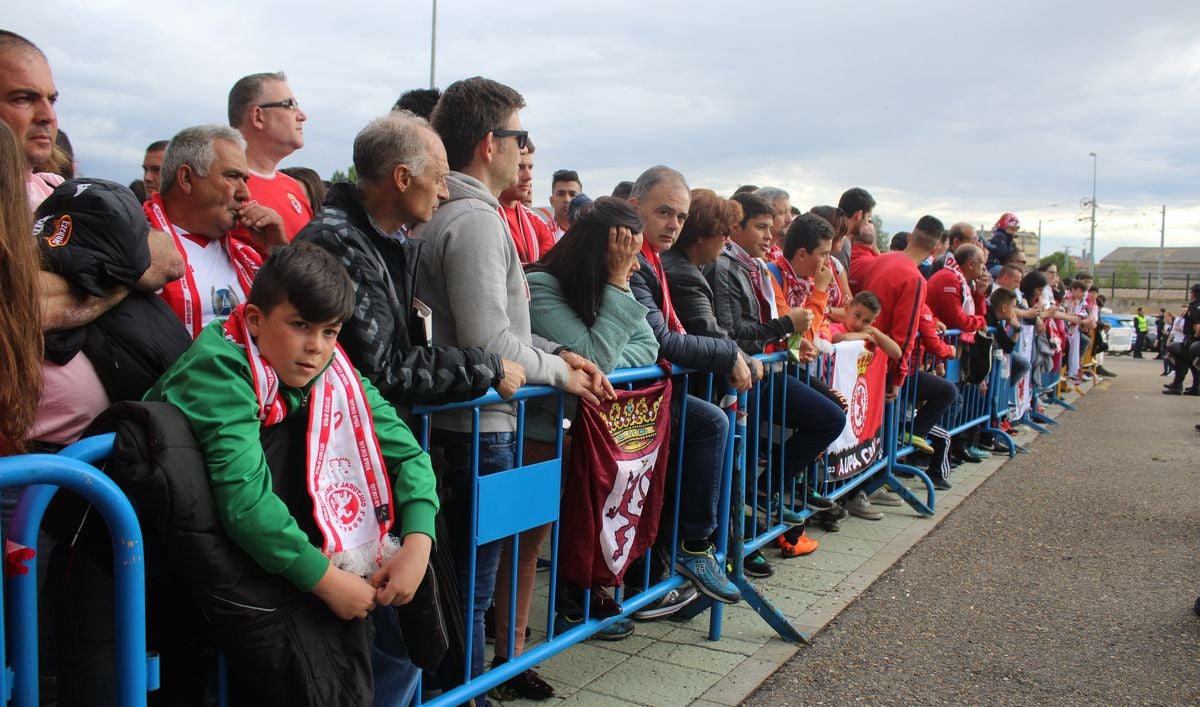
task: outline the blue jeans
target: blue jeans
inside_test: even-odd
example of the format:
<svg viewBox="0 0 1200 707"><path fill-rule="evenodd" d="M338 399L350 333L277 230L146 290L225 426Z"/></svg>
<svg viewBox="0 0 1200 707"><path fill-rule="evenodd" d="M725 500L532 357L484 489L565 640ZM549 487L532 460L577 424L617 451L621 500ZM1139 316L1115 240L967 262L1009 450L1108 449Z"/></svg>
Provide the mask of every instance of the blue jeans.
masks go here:
<svg viewBox="0 0 1200 707"><path fill-rule="evenodd" d="M680 497L679 534L681 540L698 541L710 538L717 526L717 512L726 445L729 437L728 417L721 408L695 396L687 395L686 432L684 443ZM678 439L680 406L675 402L682 399L682 394L673 396L672 412L672 446L673 452ZM669 464L667 494L664 500L664 512L672 507L671 494L674 488L675 463L673 458Z"/></svg>
<svg viewBox="0 0 1200 707"><path fill-rule="evenodd" d="M473 479L471 467L472 434L435 429L431 436L431 444L444 450L445 466L440 470L443 499L442 509L450 535L451 550L457 566L459 593L465 609L470 606L471 613L467 621L472 641L471 660L472 678L483 672L485 647L484 614L492 602L503 541L496 541L474 548L473 527ZM516 434L511 432L479 433L479 476L516 467ZM469 567L472 549L475 555L474 590L472 595L467 594L471 578Z"/></svg>
<svg viewBox="0 0 1200 707"><path fill-rule="evenodd" d="M372 649L371 660L374 683L374 706L381 707L410 704L415 695L420 671L410 660L395 610L386 606L377 608L370 614L375 627L375 642ZM419 636L412 640L421 640Z"/></svg>
<svg viewBox="0 0 1200 707"><path fill-rule="evenodd" d="M784 480L790 480L800 474L840 435L845 426L846 416L840 406L824 394L791 375L776 373L748 393L748 418L752 427L747 434L765 439L765 431L756 431L753 418L757 404L758 420L762 422L784 423L792 433L784 443ZM774 487L779 489L777 476ZM761 396L762 403L756 399Z"/></svg>

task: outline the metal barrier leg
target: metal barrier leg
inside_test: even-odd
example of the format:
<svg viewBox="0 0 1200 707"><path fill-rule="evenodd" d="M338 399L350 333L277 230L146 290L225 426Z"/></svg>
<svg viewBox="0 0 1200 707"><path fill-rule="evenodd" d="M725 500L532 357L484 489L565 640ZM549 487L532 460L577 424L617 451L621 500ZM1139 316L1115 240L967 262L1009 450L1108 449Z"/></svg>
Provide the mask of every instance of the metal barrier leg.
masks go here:
<svg viewBox="0 0 1200 707"><path fill-rule="evenodd" d="M746 418L744 412L735 415L735 432L732 442L732 480L730 486L730 508L736 509L736 519L731 521L731 539L728 558L732 565L734 582L742 593L742 597L749 605L782 639L791 643L809 643L808 636L795 628L787 617L771 604L745 576L743 565L745 521L743 514L746 460L745 448L746 430ZM746 397L744 393L739 395L738 410L745 411ZM710 631L710 640L720 640L720 628L718 623L715 635ZM714 603L714 613L721 608L720 604Z"/></svg>
<svg viewBox="0 0 1200 707"><path fill-rule="evenodd" d="M1019 423L1029 427L1040 434L1049 434L1050 430L1040 425L1033 420L1031 412L1027 412L1019 421Z"/></svg>
<svg viewBox="0 0 1200 707"><path fill-rule="evenodd" d="M934 515L935 503L935 490L932 482L924 471L916 467L902 463L895 455L901 446L899 442L899 417L896 400L885 404L884 417L885 430L884 445L888 452L888 463L877 479L870 480L864 485L869 494L884 483L888 484L901 498L920 514L930 516ZM926 485L926 501L922 503L905 484L893 474L898 469L911 473Z"/></svg>
<svg viewBox="0 0 1200 707"><path fill-rule="evenodd" d="M1003 442L1006 446L1008 450L1008 456L1010 459L1014 457L1019 447L1008 433L996 427L988 425L983 428L983 431L991 434ZM1028 453L1027 449L1022 448L1020 451Z"/></svg>

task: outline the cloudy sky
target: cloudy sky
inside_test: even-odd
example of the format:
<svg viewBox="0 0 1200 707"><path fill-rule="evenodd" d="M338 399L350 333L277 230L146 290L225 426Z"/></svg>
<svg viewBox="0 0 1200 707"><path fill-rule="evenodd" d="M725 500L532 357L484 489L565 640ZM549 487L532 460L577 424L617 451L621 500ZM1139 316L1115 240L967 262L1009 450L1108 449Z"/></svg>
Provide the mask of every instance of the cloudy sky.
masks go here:
<svg viewBox="0 0 1200 707"><path fill-rule="evenodd" d="M619 1L592 4L593 10L562 2L487 3L474 0L439 1L436 84L481 74L521 90L529 105L520 118L537 143L535 201L544 204L554 168L578 169L587 192L596 197L655 163L679 167L693 184L727 193L742 183L784 186L801 208L835 201L851 185L872 191L886 231L907 230L923 213L990 226L1003 211L1015 211L1026 228L1044 232L1044 251L1086 248L1093 165L1089 152L1098 153L1097 250L1101 256L1119 246L1158 246L1161 205L1167 205L1167 246L1200 245L1200 2L1036 1L802 2ZM60 91L60 125L70 134L83 172L124 182L139 177L143 147L190 124L224 121L227 90L243 74L284 69L308 116L305 148L283 164L311 166L326 175L349 164L352 137L368 120L386 111L403 90L429 85L431 1L358 1L332 10L330 2L170 2L6 0L2 25L31 39L46 51Z"/></svg>

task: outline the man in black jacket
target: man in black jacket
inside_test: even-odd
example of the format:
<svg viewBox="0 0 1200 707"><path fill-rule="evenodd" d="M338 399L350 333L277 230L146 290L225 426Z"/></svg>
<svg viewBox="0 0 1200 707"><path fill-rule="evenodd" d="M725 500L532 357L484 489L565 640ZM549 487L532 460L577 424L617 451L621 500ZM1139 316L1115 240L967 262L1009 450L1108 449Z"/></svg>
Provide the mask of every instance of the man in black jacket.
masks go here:
<svg viewBox="0 0 1200 707"><path fill-rule="evenodd" d="M353 158L359 184L337 183L330 189L322 211L297 234L296 240L313 242L330 252L345 266L355 286L355 309L352 318L345 322L338 340L354 364L393 405L434 404L473 399L493 387L507 399L525 382L522 366L476 347L456 348L431 346L433 322L429 311L414 295L422 242L405 237L411 225L427 222L447 194L444 178L448 171L446 153L439 137L423 119L402 110L372 121L354 140Z"/></svg>

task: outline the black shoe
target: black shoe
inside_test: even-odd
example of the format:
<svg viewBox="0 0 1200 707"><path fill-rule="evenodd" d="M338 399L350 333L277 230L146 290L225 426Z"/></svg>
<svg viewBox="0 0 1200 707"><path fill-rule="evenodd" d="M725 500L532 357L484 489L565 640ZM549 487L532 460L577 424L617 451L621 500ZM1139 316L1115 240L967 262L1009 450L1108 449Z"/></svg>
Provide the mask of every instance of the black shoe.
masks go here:
<svg viewBox="0 0 1200 707"><path fill-rule="evenodd" d="M1097 374L1103 377L1111 377L1113 378L1118 377L1117 374L1111 372L1106 369L1102 366L1097 366L1096 371ZM1141 356L1136 357L1141 359Z"/></svg>
<svg viewBox="0 0 1200 707"><path fill-rule="evenodd" d="M1200 396L1200 388L1195 387L1191 387L1183 391L1183 395L1194 396Z"/></svg>
<svg viewBox="0 0 1200 707"><path fill-rule="evenodd" d="M952 487L949 481L941 473L930 473L928 475L936 490L950 490Z"/></svg>
<svg viewBox="0 0 1200 707"><path fill-rule="evenodd" d="M507 693L515 694L517 697L530 700L546 700L556 696L555 689L533 670L530 668L498 686L497 690L499 699L512 699ZM492 660L492 667L494 668L506 662L503 658L497 657Z"/></svg>
<svg viewBox="0 0 1200 707"><path fill-rule="evenodd" d="M766 578L774 575L774 570L768 562L760 550L756 550L744 556L743 563L743 571L746 576L757 578Z"/></svg>
<svg viewBox="0 0 1200 707"><path fill-rule="evenodd" d="M1162 393L1166 395L1181 395L1183 391L1181 386L1173 384L1169 384L1163 387Z"/></svg>

